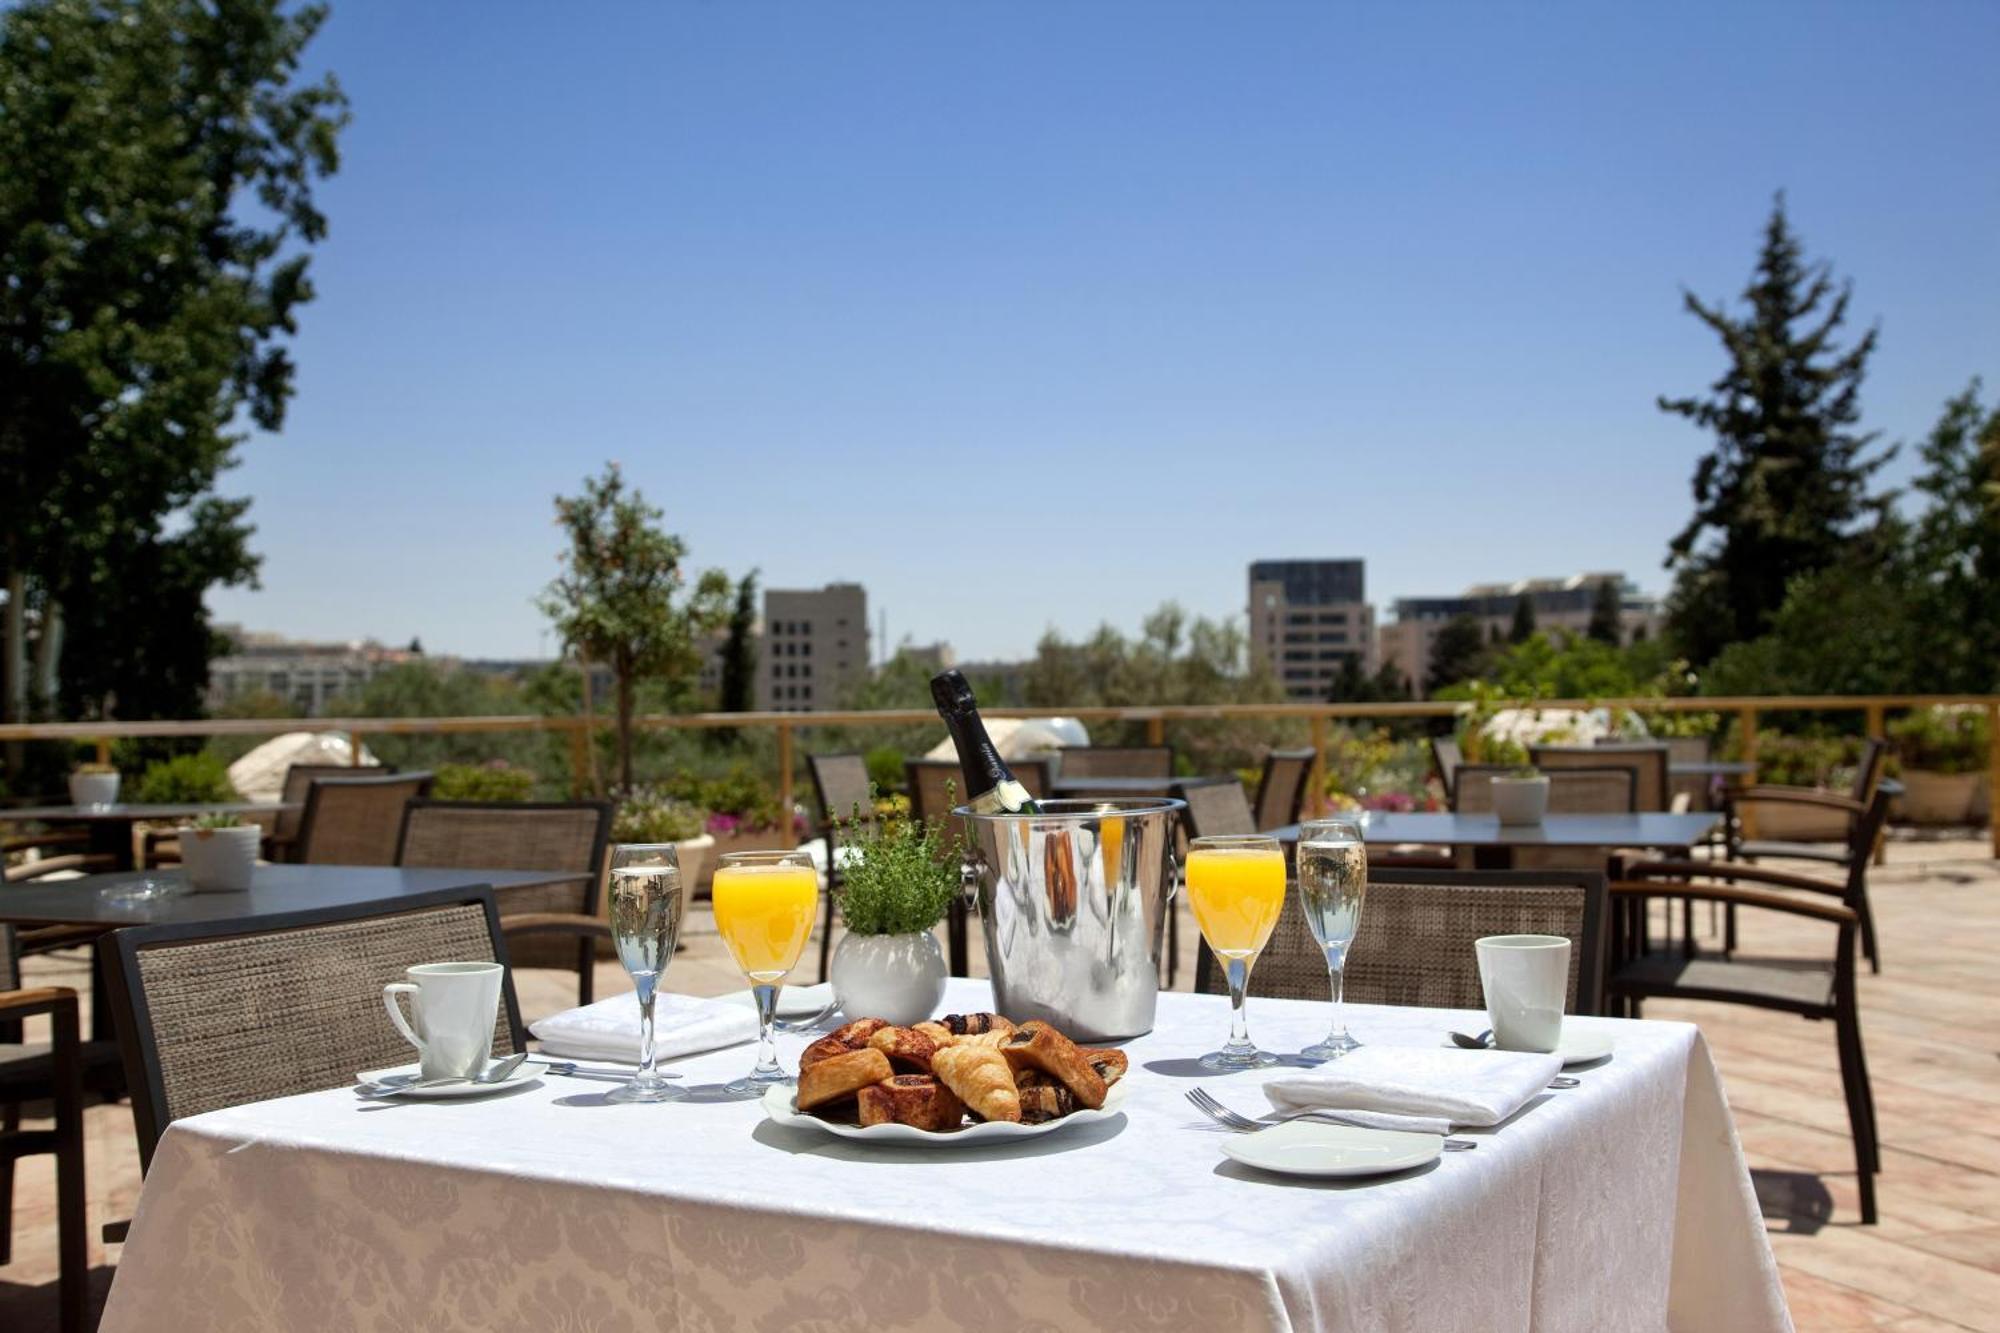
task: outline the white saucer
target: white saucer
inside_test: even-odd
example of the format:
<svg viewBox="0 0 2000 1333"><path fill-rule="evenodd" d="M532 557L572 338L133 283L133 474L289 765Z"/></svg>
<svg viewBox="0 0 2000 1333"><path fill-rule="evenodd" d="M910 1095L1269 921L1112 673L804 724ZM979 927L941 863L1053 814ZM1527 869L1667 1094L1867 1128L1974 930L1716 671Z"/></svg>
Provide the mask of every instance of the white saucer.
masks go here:
<svg viewBox="0 0 2000 1333"><path fill-rule="evenodd" d="M1555 1052L1566 1067L1593 1062L1611 1055L1615 1047L1615 1039L1608 1033L1566 1026Z"/></svg>
<svg viewBox="0 0 2000 1333"><path fill-rule="evenodd" d="M780 1019L791 1020L815 1017L835 1001L831 982L805 987L781 986L775 1008L775 1016ZM718 998L741 1007L754 1010L755 1005L754 993L745 989L730 992Z"/></svg>
<svg viewBox="0 0 2000 1333"><path fill-rule="evenodd" d="M1316 1177L1347 1177L1381 1175L1412 1169L1437 1159L1443 1151L1443 1138L1437 1135L1356 1127L1320 1121L1294 1120L1251 1133L1232 1135L1222 1140L1223 1153L1243 1165L1283 1174Z"/></svg>
<svg viewBox="0 0 2000 1333"><path fill-rule="evenodd" d="M478 1097L518 1088L539 1080L541 1068L530 1061L518 1067L505 1079L490 1083L465 1082L442 1084L430 1087L385 1088L373 1095L433 1099L444 1099ZM405 1065L365 1071L357 1073L357 1086L404 1078L414 1081L420 1076L420 1065L414 1062Z"/></svg>

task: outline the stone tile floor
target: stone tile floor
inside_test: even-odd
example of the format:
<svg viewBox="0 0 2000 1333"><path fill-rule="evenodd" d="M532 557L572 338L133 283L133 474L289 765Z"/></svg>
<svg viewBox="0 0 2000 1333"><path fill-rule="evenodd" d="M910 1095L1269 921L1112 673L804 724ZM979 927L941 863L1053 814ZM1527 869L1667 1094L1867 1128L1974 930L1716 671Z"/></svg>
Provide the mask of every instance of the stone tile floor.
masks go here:
<svg viewBox="0 0 2000 1333"><path fill-rule="evenodd" d="M2000 1328L2000 1021L2000 866L1983 840L1895 841L1871 884L1885 961L1882 975L1862 974L1863 1023L1884 1141L1877 1227L1859 1226L1852 1162L1831 1027L1781 1015L1696 1003L1650 1004L1645 1016L1698 1022L1714 1050L1757 1183L1797 1326L1803 1330ZM12 1262L0 1269L0 1327L24 1333L54 1326L53 1170L45 1157L22 1164L16 1179ZM104 1104L87 1112L88 1192L98 1295L107 1289L119 1249L94 1239L101 1222L130 1216L140 1182L128 1108ZM704 913L691 919L687 948L672 965L673 989L711 995L741 985ZM1750 954L1825 953L1825 927L1746 913L1740 946ZM529 1021L572 1003L573 983L557 972L521 972L522 1007ZM81 954L28 960L27 983L88 986ZM1195 932L1183 919L1178 986L1190 986ZM600 996L630 988L616 963L597 968Z"/></svg>

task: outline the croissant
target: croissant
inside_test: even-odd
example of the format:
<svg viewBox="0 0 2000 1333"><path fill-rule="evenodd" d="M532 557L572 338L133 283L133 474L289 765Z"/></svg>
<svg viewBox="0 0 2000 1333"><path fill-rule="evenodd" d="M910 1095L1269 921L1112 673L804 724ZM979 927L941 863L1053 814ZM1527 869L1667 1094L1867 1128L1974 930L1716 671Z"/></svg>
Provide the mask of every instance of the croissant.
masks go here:
<svg viewBox="0 0 2000 1333"><path fill-rule="evenodd" d="M1021 1103L1008 1062L997 1050L978 1046L953 1045L939 1050L932 1060L932 1072L976 1114L989 1121L1018 1122L1021 1118Z"/></svg>

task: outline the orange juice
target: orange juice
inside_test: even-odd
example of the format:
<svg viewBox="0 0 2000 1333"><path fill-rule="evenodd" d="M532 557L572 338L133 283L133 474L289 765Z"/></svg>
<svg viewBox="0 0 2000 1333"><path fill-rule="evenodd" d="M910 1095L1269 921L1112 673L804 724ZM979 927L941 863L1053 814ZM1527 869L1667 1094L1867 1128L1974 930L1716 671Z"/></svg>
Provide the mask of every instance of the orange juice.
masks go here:
<svg viewBox="0 0 2000 1333"><path fill-rule="evenodd" d="M1186 885L1192 909L1203 936L1216 954L1225 958L1252 958L1265 946L1282 910L1286 887L1286 869L1283 851L1265 848L1196 848L1189 850L1185 867Z"/></svg>
<svg viewBox="0 0 2000 1333"><path fill-rule="evenodd" d="M812 930L818 895L818 875L809 867L790 864L720 866L713 876L713 911L719 933L741 970L755 983L778 982L796 963Z"/></svg>

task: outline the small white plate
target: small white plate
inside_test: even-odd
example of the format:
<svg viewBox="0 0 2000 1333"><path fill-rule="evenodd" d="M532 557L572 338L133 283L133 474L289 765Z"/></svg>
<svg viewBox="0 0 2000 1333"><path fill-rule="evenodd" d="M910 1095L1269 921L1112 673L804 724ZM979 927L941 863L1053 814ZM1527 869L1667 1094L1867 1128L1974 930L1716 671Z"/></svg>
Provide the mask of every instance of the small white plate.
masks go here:
<svg viewBox="0 0 2000 1333"><path fill-rule="evenodd" d="M816 1129L836 1136L892 1146L942 1148L1028 1139L1108 1119L1119 1114L1126 1097L1126 1083L1122 1080L1109 1088L1102 1109L1081 1108L1056 1120L1030 1124L989 1121L970 1122L958 1130L936 1133L901 1124L867 1126L838 1123L796 1111L795 1086L776 1084L765 1093L762 1105L769 1119L789 1127Z"/></svg>
<svg viewBox="0 0 2000 1333"><path fill-rule="evenodd" d="M1555 1052L1560 1057L1565 1067L1588 1063L1612 1055L1616 1040L1608 1033L1566 1026Z"/></svg>
<svg viewBox="0 0 2000 1333"><path fill-rule="evenodd" d="M522 1064L505 1079L491 1083L474 1083L468 1082L441 1084L429 1087L385 1088L375 1095L431 1099L447 1099L483 1096L520 1087L538 1080L542 1069L531 1061ZM414 1062L406 1065L366 1071L357 1074L357 1086L375 1084L386 1080L404 1077L414 1080L420 1076L420 1065Z"/></svg>
<svg viewBox="0 0 2000 1333"><path fill-rule="evenodd" d="M776 1018L787 1020L810 1018L820 1013L833 1003L834 997L831 982L805 987L784 986L780 988L775 1008ZM730 991L718 998L741 1007L754 1010L755 1006L754 994L746 989Z"/></svg>
<svg viewBox="0 0 2000 1333"><path fill-rule="evenodd" d="M1315 1177L1347 1177L1380 1175L1408 1170L1429 1163L1442 1155L1444 1139L1437 1135L1346 1126L1322 1121L1294 1120L1251 1133L1230 1135L1221 1142L1224 1154L1241 1164L1276 1173Z"/></svg>

